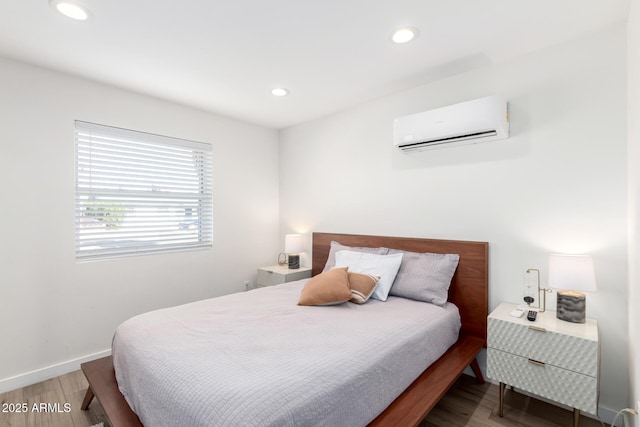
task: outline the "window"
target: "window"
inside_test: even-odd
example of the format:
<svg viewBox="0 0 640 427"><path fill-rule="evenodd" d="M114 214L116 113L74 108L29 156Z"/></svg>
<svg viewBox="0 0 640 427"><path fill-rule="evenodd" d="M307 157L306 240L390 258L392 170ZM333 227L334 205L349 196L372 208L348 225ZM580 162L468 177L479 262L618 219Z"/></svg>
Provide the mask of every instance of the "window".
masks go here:
<svg viewBox="0 0 640 427"><path fill-rule="evenodd" d="M212 247L212 174L211 145L207 144L77 121L75 125L75 236L77 261Z"/></svg>

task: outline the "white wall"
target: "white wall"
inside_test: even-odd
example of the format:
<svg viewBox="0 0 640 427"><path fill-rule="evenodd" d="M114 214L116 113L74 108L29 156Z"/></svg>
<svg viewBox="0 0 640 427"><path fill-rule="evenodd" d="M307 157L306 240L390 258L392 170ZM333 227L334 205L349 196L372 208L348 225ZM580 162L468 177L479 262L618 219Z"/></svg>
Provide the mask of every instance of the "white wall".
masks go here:
<svg viewBox="0 0 640 427"><path fill-rule="evenodd" d="M632 0L630 4L630 11L627 29L627 45L628 65L627 69L628 89L628 122L627 126L629 147L628 153L629 189L629 302L629 342L630 390L629 407L640 410L640 339L640 314L638 310L640 306L640 1ZM640 416L635 416L635 426L640 427Z"/></svg>
<svg viewBox="0 0 640 427"><path fill-rule="evenodd" d="M488 241L490 245L490 310L502 301L521 302L525 269L538 267L546 284L546 266L549 252L581 252L593 254L599 291L588 296L587 315L599 320L602 351L600 406L617 409L627 404L628 374L627 349L627 204L625 44L625 27L618 26L580 40L539 51L520 58L399 93L320 119L281 131L280 154L280 204L282 233L320 231ZM510 102L512 137L505 141L407 155L392 148L392 119L400 116L491 94L503 94ZM555 309L555 294L549 297L548 309ZM605 409L603 418L612 415Z"/></svg>
<svg viewBox="0 0 640 427"><path fill-rule="evenodd" d="M278 135L276 131L251 125L140 95L0 58L0 337L0 391L18 387L75 366L66 362L109 350L115 327L130 316L150 310L243 290L243 280L255 281L256 267L273 263L280 247L278 192ZM199 141L213 144L214 241L212 250L139 257L77 264L74 257L74 123L75 119Z"/></svg>

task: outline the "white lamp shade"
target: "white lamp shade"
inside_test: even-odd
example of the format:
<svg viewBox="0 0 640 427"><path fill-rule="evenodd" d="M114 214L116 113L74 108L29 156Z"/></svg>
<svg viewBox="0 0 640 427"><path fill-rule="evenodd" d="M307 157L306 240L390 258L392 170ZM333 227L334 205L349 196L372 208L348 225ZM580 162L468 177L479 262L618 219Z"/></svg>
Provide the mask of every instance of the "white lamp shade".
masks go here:
<svg viewBox="0 0 640 427"><path fill-rule="evenodd" d="M284 252L288 254L295 254L303 252L304 248L301 234L286 234L285 237L285 247Z"/></svg>
<svg viewBox="0 0 640 427"><path fill-rule="evenodd" d="M592 257L587 255L568 255L552 254L549 259L549 275L548 286L552 288L576 291L592 292L597 290Z"/></svg>

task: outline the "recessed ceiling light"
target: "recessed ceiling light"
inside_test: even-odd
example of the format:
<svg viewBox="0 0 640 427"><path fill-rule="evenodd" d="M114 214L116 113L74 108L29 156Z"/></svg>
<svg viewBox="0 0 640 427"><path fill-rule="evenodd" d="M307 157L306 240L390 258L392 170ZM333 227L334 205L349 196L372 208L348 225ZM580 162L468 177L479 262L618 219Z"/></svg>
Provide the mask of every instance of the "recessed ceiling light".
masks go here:
<svg viewBox="0 0 640 427"><path fill-rule="evenodd" d="M397 30L393 33L392 38L393 42L400 44L406 43L414 39L417 34L417 30L409 27L404 27L406 28L401 28Z"/></svg>
<svg viewBox="0 0 640 427"><path fill-rule="evenodd" d="M51 0L50 3L57 11L66 16L72 19L82 21L88 19L89 15L87 9L77 3L72 1L58 0Z"/></svg>
<svg viewBox="0 0 640 427"><path fill-rule="evenodd" d="M289 94L289 90L288 90L285 88L275 88L270 92L275 96L281 97Z"/></svg>

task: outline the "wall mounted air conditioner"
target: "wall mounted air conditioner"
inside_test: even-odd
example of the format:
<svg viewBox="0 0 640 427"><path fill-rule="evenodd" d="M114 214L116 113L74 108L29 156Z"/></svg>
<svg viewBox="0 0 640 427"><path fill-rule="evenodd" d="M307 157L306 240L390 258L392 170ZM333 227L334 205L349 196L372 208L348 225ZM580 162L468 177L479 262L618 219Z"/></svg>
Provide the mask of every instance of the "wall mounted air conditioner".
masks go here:
<svg viewBox="0 0 640 427"><path fill-rule="evenodd" d="M411 152L439 148L451 147L488 141L509 138L509 119L506 100L499 96L489 96L482 98L460 103L394 119L394 145L404 152Z"/></svg>

